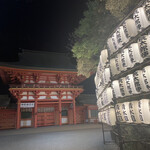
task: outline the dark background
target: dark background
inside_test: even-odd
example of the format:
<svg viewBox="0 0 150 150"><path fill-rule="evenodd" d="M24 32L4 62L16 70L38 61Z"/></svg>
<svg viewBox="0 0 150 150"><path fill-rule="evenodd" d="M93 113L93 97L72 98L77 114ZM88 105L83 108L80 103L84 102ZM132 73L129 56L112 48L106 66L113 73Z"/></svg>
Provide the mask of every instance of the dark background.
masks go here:
<svg viewBox="0 0 150 150"><path fill-rule="evenodd" d="M44 51L61 52L68 52L72 51L68 48L69 40L69 35L73 32L75 28L77 28L80 20L83 16L83 11L86 10L86 4L87 0L30 0L0 0L0 42L1 40L0 49L1 52L0 57L0 61L15 61L17 58L17 54L20 49L24 49Z"/></svg>
<svg viewBox="0 0 150 150"><path fill-rule="evenodd" d="M0 0L0 61L18 61L18 52L22 49L27 49L32 50L56 52L67 53L71 53L71 49L68 48L69 42L69 35L78 27L80 19L83 17L83 13L86 8L86 4L88 0L30 0ZM84 93L95 93L95 86L93 81L94 79L94 74L89 79L81 83L84 87L85 90ZM0 93L8 92L8 87L3 85L0 78Z"/></svg>

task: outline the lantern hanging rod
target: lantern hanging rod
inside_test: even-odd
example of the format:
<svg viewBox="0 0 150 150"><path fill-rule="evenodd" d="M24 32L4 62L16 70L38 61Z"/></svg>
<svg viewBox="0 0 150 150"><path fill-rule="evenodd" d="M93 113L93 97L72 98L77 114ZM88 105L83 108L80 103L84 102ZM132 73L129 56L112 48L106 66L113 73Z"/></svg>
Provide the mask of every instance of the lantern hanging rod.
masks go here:
<svg viewBox="0 0 150 150"><path fill-rule="evenodd" d="M149 99L150 93L150 91L146 92L145 92L134 95L127 96L125 97L115 98L112 100L116 100L116 103L121 103L126 102L130 100L131 101L139 100L145 98Z"/></svg>
<svg viewBox="0 0 150 150"><path fill-rule="evenodd" d="M100 112L105 111L111 108L114 108L113 104L114 106L114 103L112 102L104 106L100 109L97 110Z"/></svg>
<svg viewBox="0 0 150 150"><path fill-rule="evenodd" d="M129 74L133 73L137 70L141 70L148 65L150 65L150 58L146 58L148 59L144 60L144 62L140 64L136 64L135 67L129 69L119 74L114 76L115 77L111 77L111 81L114 82L112 81L117 80L123 77L124 77Z"/></svg>
<svg viewBox="0 0 150 150"><path fill-rule="evenodd" d="M98 100L99 98L106 89L108 87L112 84L109 83L107 84L106 84L104 88L100 94L99 93Z"/></svg>
<svg viewBox="0 0 150 150"><path fill-rule="evenodd" d="M120 122L116 122L122 126L127 126L125 125L133 126L146 127L150 127L150 124L148 124L140 123L142 124L132 123Z"/></svg>

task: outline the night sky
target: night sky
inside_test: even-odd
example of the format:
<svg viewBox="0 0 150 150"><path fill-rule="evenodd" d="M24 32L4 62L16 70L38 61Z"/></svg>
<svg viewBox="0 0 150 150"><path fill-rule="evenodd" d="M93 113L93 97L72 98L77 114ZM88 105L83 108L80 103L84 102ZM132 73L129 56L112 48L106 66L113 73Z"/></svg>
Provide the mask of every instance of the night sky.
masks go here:
<svg viewBox="0 0 150 150"><path fill-rule="evenodd" d="M17 54L20 49L26 49L43 51L62 52L67 52L71 51L67 47L69 40L69 34L73 32L76 27L77 29L80 20L83 16L83 11L86 10L86 4L87 0L52 0L0 0L0 42L1 40L0 49L1 50L0 59L2 61L12 61L17 59Z"/></svg>

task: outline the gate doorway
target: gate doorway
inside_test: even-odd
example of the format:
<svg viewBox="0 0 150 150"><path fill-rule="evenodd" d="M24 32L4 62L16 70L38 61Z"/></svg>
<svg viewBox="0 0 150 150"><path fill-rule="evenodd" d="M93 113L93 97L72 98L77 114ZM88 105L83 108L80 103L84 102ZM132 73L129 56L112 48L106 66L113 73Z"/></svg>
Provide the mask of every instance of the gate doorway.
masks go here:
<svg viewBox="0 0 150 150"><path fill-rule="evenodd" d="M54 109L55 111L54 107L40 107L38 108L37 121L37 126L46 126L55 125L55 116L54 118L55 114L55 113Z"/></svg>
<svg viewBox="0 0 150 150"><path fill-rule="evenodd" d="M68 110L62 110L62 124L68 124Z"/></svg>
<svg viewBox="0 0 150 150"><path fill-rule="evenodd" d="M33 127L33 109L31 108L21 108L21 120L20 125L22 128L27 127Z"/></svg>

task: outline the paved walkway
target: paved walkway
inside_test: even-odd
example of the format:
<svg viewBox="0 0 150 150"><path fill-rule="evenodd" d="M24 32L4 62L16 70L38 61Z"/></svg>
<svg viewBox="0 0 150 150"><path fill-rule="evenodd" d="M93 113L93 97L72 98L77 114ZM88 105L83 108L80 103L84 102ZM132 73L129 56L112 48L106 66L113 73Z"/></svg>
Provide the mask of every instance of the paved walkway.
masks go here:
<svg viewBox="0 0 150 150"><path fill-rule="evenodd" d="M115 145L109 145L105 146L103 143L103 140L101 126L100 124L82 124L80 125L74 125L54 126L45 127L33 128L27 128L16 130L6 130L0 131L0 149L5 150L118 150ZM107 134L106 138L111 140L110 134Z"/></svg>
<svg viewBox="0 0 150 150"><path fill-rule="evenodd" d="M41 133L54 132L70 131L75 130L89 129L96 128L101 129L101 124L78 124L76 125L70 125L54 126L39 127L37 128L22 128L18 130L14 129L6 130L0 130L0 136L9 135L27 134Z"/></svg>

